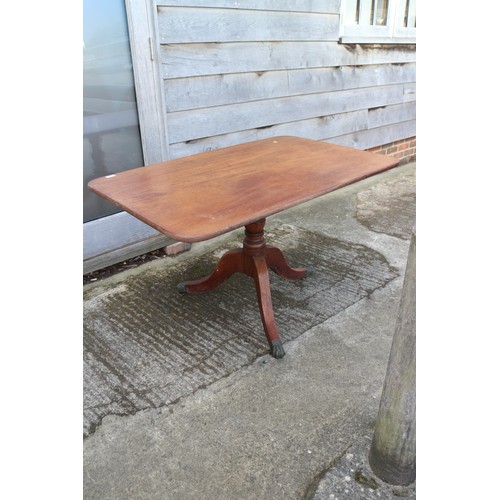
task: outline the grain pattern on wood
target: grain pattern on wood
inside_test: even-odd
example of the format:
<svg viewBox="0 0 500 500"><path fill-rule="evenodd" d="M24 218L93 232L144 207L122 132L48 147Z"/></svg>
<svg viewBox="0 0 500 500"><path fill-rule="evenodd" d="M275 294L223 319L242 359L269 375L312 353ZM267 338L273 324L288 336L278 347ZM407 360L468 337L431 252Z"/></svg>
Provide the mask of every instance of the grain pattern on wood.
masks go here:
<svg viewBox="0 0 500 500"><path fill-rule="evenodd" d="M265 139L270 137L287 135L292 136L297 136L315 140L320 140L339 135L343 135L367 128L367 110L361 110L352 112L323 116L315 118L274 125L268 127L214 136L193 141L171 144L170 151L172 159L199 153L252 141Z"/></svg>
<svg viewBox="0 0 500 500"><path fill-rule="evenodd" d="M344 135L324 140L327 142L360 149L367 149L391 142L415 136L416 134L416 120L410 120L408 121L400 122L382 127L358 131Z"/></svg>
<svg viewBox="0 0 500 500"><path fill-rule="evenodd" d="M165 97L168 112L178 111L284 97L297 95L328 92L384 85L415 83L416 73L414 62L400 65L389 64L385 65L351 66L276 71L212 75L188 78L170 79L165 86Z"/></svg>
<svg viewBox="0 0 500 500"><path fill-rule="evenodd" d="M158 11L159 43L163 43L248 42L256 41L317 40L339 40L339 14L324 14L297 12L241 10L231 9L169 8L159 7Z"/></svg>
<svg viewBox="0 0 500 500"><path fill-rule="evenodd" d="M168 132L171 143L180 142L277 124L353 111L381 106L401 103L414 98L414 94L405 94L405 84L391 85L316 94L310 94L290 97L228 105L211 108L177 112L168 114Z"/></svg>
<svg viewBox="0 0 500 500"><path fill-rule="evenodd" d="M182 77L245 72L340 66L416 62L415 49L404 46L389 49L381 47L346 46L333 42L322 41L298 42L287 42L195 43L187 44L165 44L160 46L160 61L162 65L164 78L177 78Z"/></svg>
<svg viewBox="0 0 500 500"><path fill-rule="evenodd" d="M135 97L132 99L139 104L136 109L140 124L142 149L144 164L161 161L168 158L168 140L166 136L165 113L165 103L159 87L161 80L161 72L156 55L152 55L154 24L154 20L152 19L149 2L129 0L125 0L127 15L127 23L133 69Z"/></svg>
<svg viewBox="0 0 500 500"><path fill-rule="evenodd" d="M374 139L389 142L403 138L399 134L406 129L406 122L415 120L416 111L414 102L391 105L350 112L323 116L309 119L274 125L260 129L254 129L209 137L193 141L177 143L170 146L170 153L172 159L204 152L246 142L264 139L275 136L292 135L317 140L324 140L342 136L343 141L348 134L376 128L376 132L370 133ZM380 144L370 142L366 147L356 146L361 149L366 149ZM401 123L401 129L397 128L397 123Z"/></svg>
<svg viewBox="0 0 500 500"><path fill-rule="evenodd" d="M416 475L416 247L416 235L414 230L412 235L402 292L399 313L393 339L380 405L369 455L369 462L374 473L389 484L407 485L415 481Z"/></svg>
<svg viewBox="0 0 500 500"><path fill-rule="evenodd" d="M399 163L393 158L316 141L294 137L277 137L271 139L243 144L118 173L114 176L95 179L89 183L89 188L161 232L179 241L193 242L206 240L286 209L395 166Z"/></svg>
<svg viewBox="0 0 500 500"><path fill-rule="evenodd" d="M232 0L157 0L155 5L162 6L185 7L219 8L236 9L299 12L338 13L340 13L340 0L247 0L240 2Z"/></svg>
<svg viewBox="0 0 500 500"><path fill-rule="evenodd" d="M409 102L392 106L385 106L367 109L367 128L370 129L407 121L414 120L416 119L416 106L414 102Z"/></svg>

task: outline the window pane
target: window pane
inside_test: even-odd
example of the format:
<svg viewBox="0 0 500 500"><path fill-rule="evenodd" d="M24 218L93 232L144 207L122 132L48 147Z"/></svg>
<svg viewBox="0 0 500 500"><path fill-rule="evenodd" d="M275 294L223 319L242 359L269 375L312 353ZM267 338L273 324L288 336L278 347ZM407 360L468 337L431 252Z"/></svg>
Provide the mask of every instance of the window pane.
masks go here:
<svg viewBox="0 0 500 500"><path fill-rule="evenodd" d="M406 3L405 18L404 16L403 26L405 27L412 28L416 28L416 0L407 0Z"/></svg>
<svg viewBox="0 0 500 500"><path fill-rule="evenodd" d="M352 25L357 24L357 2L354 0L350 0L346 2L345 11L344 23L348 25Z"/></svg>
<svg viewBox="0 0 500 500"><path fill-rule="evenodd" d="M380 26L384 26L388 23L387 22L388 0L378 0L376 10L376 16L374 25L375 24Z"/></svg>
<svg viewBox="0 0 500 500"><path fill-rule="evenodd" d="M369 26L374 25L383 26L387 26L388 6L389 0L347 0L345 14L345 23L351 25L356 24L362 26Z"/></svg>
<svg viewBox="0 0 500 500"><path fill-rule="evenodd" d="M83 0L83 26L84 32L83 53L83 176L84 222L121 211L117 207L88 190L87 185L88 181L94 178L143 165L142 148L141 144L126 15L124 0Z"/></svg>
<svg viewBox="0 0 500 500"><path fill-rule="evenodd" d="M372 24L373 12L373 6L374 0L359 0L357 7L357 14L358 24L361 25L368 26Z"/></svg>

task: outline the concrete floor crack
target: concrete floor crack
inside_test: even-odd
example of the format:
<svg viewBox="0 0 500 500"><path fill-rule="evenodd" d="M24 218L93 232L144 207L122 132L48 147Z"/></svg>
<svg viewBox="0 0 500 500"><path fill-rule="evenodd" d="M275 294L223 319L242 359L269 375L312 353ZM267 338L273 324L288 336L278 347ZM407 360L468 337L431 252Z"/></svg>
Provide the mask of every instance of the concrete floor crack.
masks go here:
<svg viewBox="0 0 500 500"><path fill-rule="evenodd" d="M312 500L314 496L321 481L330 470L338 465L353 445L355 441L352 441L341 453L340 455L336 457L330 462L318 473L314 477L308 485L303 496L303 500Z"/></svg>

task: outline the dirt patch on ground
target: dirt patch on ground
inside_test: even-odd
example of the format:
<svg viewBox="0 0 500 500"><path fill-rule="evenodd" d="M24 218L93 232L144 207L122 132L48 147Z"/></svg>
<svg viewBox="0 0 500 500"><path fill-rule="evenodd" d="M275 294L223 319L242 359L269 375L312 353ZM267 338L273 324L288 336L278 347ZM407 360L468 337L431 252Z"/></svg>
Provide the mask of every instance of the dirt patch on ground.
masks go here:
<svg viewBox="0 0 500 500"><path fill-rule="evenodd" d="M132 258L116 264L91 272L83 275L83 285L98 281L132 268L138 267L140 265L148 262L166 257L167 255L164 248L162 248Z"/></svg>
<svg viewBox="0 0 500 500"><path fill-rule="evenodd" d="M83 335L84 363L84 435L91 435L106 415L130 415L142 410L163 407L242 368L269 351L259 312L254 284L251 279L238 272L221 286L205 294L179 294L176 284L205 276L212 272L223 252L238 246L240 238L236 237L194 260L145 266L144 272L128 273L123 281L97 284L84 292L84 331ZM290 265L312 267L314 271L303 280L288 281L271 272L270 277L275 318L283 341L288 342L385 286L398 275L383 255L365 246L332 238L291 226L270 230L269 237L284 253Z"/></svg>

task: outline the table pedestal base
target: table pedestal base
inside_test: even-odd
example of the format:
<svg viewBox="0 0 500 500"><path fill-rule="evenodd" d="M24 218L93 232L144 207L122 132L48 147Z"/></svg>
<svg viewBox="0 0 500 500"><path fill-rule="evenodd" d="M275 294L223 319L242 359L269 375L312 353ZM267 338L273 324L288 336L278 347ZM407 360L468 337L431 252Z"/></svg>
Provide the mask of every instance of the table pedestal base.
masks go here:
<svg viewBox="0 0 500 500"><path fill-rule="evenodd" d="M287 262L281 250L276 247L266 244L264 237L265 218L251 224L245 225L245 236L242 248L230 250L223 255L213 273L202 279L180 283L177 287L181 293L199 293L212 290L219 286L233 274L237 272L243 273L252 278L255 283L262 322L271 351L272 356L276 358L282 358L285 354L281 339L276 325L271 298L270 282L268 268L283 278L293 280L304 278L311 271L304 268L291 268Z"/></svg>

